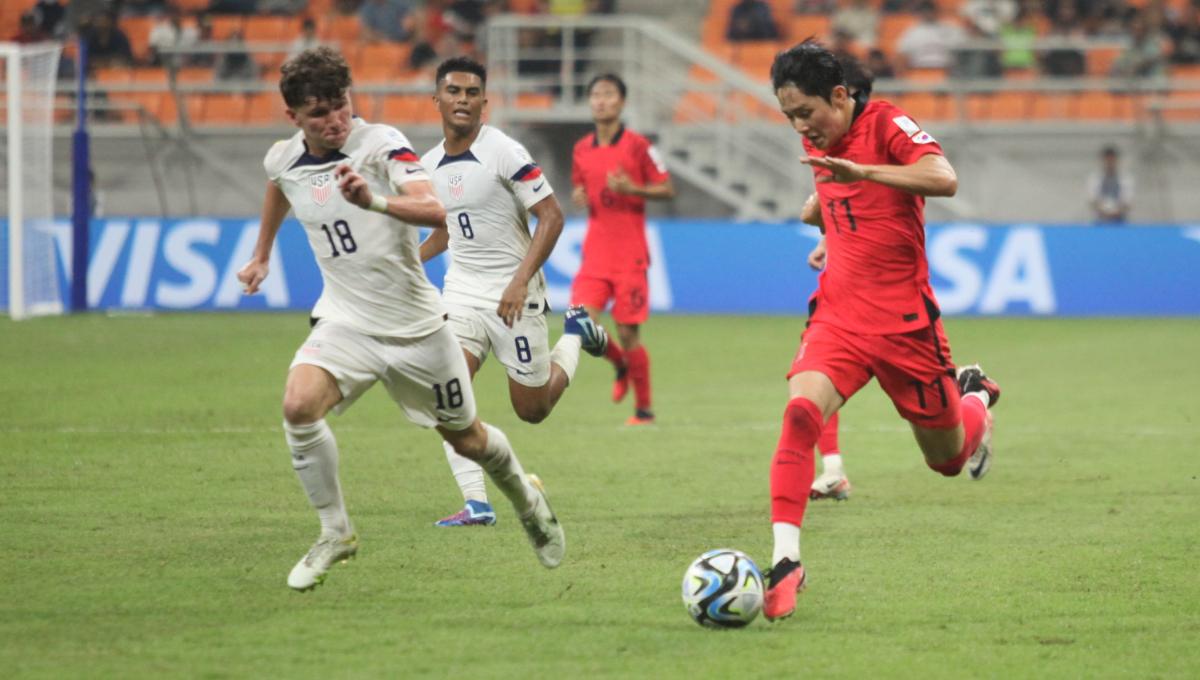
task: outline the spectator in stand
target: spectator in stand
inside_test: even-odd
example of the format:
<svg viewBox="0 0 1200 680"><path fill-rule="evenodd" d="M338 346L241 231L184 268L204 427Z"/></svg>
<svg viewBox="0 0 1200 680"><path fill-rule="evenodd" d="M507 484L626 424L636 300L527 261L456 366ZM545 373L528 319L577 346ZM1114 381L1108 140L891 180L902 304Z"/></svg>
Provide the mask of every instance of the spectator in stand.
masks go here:
<svg viewBox="0 0 1200 680"><path fill-rule="evenodd" d="M894 68L887 56L881 49L873 48L868 53L864 64L867 70L877 79L890 79L896 77Z"/></svg>
<svg viewBox="0 0 1200 680"><path fill-rule="evenodd" d="M1168 35L1171 43L1170 56L1171 63L1178 64L1200 64L1200 8L1195 1L1184 6L1179 16L1168 25Z"/></svg>
<svg viewBox="0 0 1200 680"><path fill-rule="evenodd" d="M81 30L81 35L88 47L89 68L129 67L133 65L134 60L129 40L116 24L114 17L106 12L93 16Z"/></svg>
<svg viewBox="0 0 1200 680"><path fill-rule="evenodd" d="M726 36L730 42L780 39L780 31L772 15L770 6L763 0L741 0L731 8Z"/></svg>
<svg viewBox="0 0 1200 680"><path fill-rule="evenodd" d="M8 38L12 42L25 44L42 42L48 40L49 36L41 30L33 13L30 12L20 15L18 31Z"/></svg>
<svg viewBox="0 0 1200 680"><path fill-rule="evenodd" d="M897 51L904 57L906 69L944 69L951 65L954 50L966 41L966 32L955 22L940 19L937 5L933 2L926 1L920 6L918 11L919 21L902 33L897 42Z"/></svg>
<svg viewBox="0 0 1200 680"><path fill-rule="evenodd" d="M982 37L993 38L998 37L1002 28L1015 20L1018 14L1018 3L1014 0L967 0L962 6L960 12L967 24L968 30L973 26Z"/></svg>
<svg viewBox="0 0 1200 680"><path fill-rule="evenodd" d="M793 13L798 14L829 14L835 11L836 0L796 0L793 7Z"/></svg>
<svg viewBox="0 0 1200 680"><path fill-rule="evenodd" d="M1017 71L1033 69L1037 63L1037 56L1034 48L1038 35L1036 20L1041 11L1036 0L1026 0L1020 7L1015 18L1001 27L999 36L1002 44L1001 62L1004 70Z"/></svg>
<svg viewBox="0 0 1200 680"><path fill-rule="evenodd" d="M299 14L307 8L308 0L258 0L257 13L261 14L284 15L290 16Z"/></svg>
<svg viewBox="0 0 1200 680"><path fill-rule="evenodd" d="M123 15L133 15L137 16L156 15L167 10L168 6L166 0L122 0L118 2L112 2L108 5L115 13Z"/></svg>
<svg viewBox="0 0 1200 680"><path fill-rule="evenodd" d="M151 29L148 37L149 59L152 66L163 66L167 64L159 51L165 48L180 48L193 46L199 41L199 31L194 25L184 25L182 12L172 5L163 16L161 15ZM174 66L180 63L179 55L174 55L169 59Z"/></svg>
<svg viewBox="0 0 1200 680"><path fill-rule="evenodd" d="M408 40L412 33L414 17L412 4L407 0L367 0L360 9L359 16L363 37L369 41L402 42Z"/></svg>
<svg viewBox="0 0 1200 680"><path fill-rule="evenodd" d="M964 79L996 78L1003 75L1003 68L1001 64L1001 51L997 48L995 35L987 35L976 22L965 21L965 29L967 36L962 46L954 50L952 72L954 77Z"/></svg>
<svg viewBox="0 0 1200 680"><path fill-rule="evenodd" d="M211 0L210 4L207 10L209 13L216 14L250 15L256 13L258 0Z"/></svg>
<svg viewBox="0 0 1200 680"><path fill-rule="evenodd" d="M1081 49L1071 46L1071 43L1085 41L1086 37L1079 18L1077 8L1073 2L1060 2L1057 6L1047 38L1053 45L1042 56L1042 70L1045 75L1059 77L1078 77L1084 75L1086 68L1085 54Z"/></svg>
<svg viewBox="0 0 1200 680"><path fill-rule="evenodd" d="M1101 167L1088 178L1088 197L1097 223L1124 223L1131 208L1134 192L1134 179L1119 168L1119 152L1115 146L1105 146L1101 152Z"/></svg>
<svg viewBox="0 0 1200 680"><path fill-rule="evenodd" d="M301 32L292 42L288 52L288 58L291 59L305 50L319 46L321 42L317 34L317 28L315 20L310 17L304 17L302 24L302 28Z"/></svg>
<svg viewBox="0 0 1200 680"><path fill-rule="evenodd" d="M213 27L211 16L206 13L201 13L196 15L196 26L198 34L198 42L203 43L213 42L215 39L213 32ZM211 67L215 65L216 61L216 55L211 53L197 53L189 56L187 60L188 65L194 67Z"/></svg>
<svg viewBox="0 0 1200 680"><path fill-rule="evenodd" d="M881 12L890 14L893 13L912 13L917 11L921 3L920 0L883 0L880 9Z"/></svg>
<svg viewBox="0 0 1200 680"><path fill-rule="evenodd" d="M66 7L60 4L59 0L39 0L30 11L39 30L48 36L57 37L63 37L66 32L66 25L65 20Z"/></svg>
<svg viewBox="0 0 1200 680"><path fill-rule="evenodd" d="M842 31L848 34L859 49L864 50L874 47L877 39L879 18L879 13L872 5L871 0L842 0L832 18L831 26L834 32ZM807 36L795 36L801 38Z"/></svg>
<svg viewBox="0 0 1200 680"><path fill-rule="evenodd" d="M1113 65L1112 72L1113 77L1138 78L1150 78L1166 76L1167 56L1166 38L1156 29L1152 29L1148 24L1145 12L1139 11L1132 16L1129 25L1130 44L1118 57Z"/></svg>
<svg viewBox="0 0 1200 680"><path fill-rule="evenodd" d="M246 80L256 80L259 76L259 67L247 52L238 50L227 52L220 55L215 75L217 80L227 81ZM243 46L243 34L235 29L229 36L225 43L232 48Z"/></svg>

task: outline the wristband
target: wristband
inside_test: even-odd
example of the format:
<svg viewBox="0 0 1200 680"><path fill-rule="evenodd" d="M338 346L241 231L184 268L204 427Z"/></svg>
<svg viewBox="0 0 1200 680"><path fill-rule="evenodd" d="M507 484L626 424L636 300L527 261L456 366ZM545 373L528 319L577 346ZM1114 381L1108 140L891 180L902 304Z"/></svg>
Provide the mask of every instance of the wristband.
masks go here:
<svg viewBox="0 0 1200 680"><path fill-rule="evenodd" d="M388 201L385 197L378 195L374 195L368 207L368 210L386 214L388 210Z"/></svg>

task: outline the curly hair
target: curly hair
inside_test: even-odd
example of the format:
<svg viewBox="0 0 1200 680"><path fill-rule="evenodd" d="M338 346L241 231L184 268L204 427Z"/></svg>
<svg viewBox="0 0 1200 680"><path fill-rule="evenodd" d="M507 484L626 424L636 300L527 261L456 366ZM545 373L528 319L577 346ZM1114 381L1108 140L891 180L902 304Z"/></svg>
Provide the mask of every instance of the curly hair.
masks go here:
<svg viewBox="0 0 1200 680"><path fill-rule="evenodd" d="M294 109L305 105L309 100L330 101L344 97L352 82L349 66L341 54L326 45L306 50L285 62L281 68L280 91L287 106Z"/></svg>

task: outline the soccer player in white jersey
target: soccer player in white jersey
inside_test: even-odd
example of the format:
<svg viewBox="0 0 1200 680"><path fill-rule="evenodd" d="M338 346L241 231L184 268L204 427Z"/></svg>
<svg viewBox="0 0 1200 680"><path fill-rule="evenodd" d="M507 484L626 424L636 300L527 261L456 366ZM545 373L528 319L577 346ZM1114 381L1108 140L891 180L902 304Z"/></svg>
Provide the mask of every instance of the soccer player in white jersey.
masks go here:
<svg viewBox="0 0 1200 680"><path fill-rule="evenodd" d="M324 418L330 410L340 414L377 381L382 383L413 424L435 428L460 455L476 460L511 501L543 566L556 567L566 551L564 534L535 476L526 475L502 431L477 419L470 375L455 336L447 326L441 300L422 269L416 224L444 228L445 212L406 137L394 128L353 118L349 96L350 72L345 60L330 48L313 48L284 63L280 85L289 118L300 131L271 147L263 162L268 176L260 230L253 258L238 274L247 294L254 294L268 274L269 255L283 218L291 208L305 230L323 276L324 289L312 312L314 326L290 365L283 401L284 429L296 473L321 521L320 537L289 573L288 586L303 591L322 583L330 566L357 553L357 538L345 506L338 476L338 446Z"/></svg>
<svg viewBox="0 0 1200 680"><path fill-rule="evenodd" d="M422 157L421 163L432 178L433 187L446 209L446 228L433 231L421 245L422 262L450 249L450 261L443 290L451 328L460 341L472 378L490 352L507 369L510 399L516 414L525 422L538 423L547 417L574 376L581 348L598 357L604 354L608 337L580 306L566 311L563 334L551 350L548 342L546 284L541 268L561 235L564 217L552 188L523 146L496 128L481 123L486 100L486 69L482 64L463 56L444 61L436 71L436 102L441 115L445 139ZM465 500L464 509L437 522L439 526L491 525L496 519L487 497L481 466L445 445L446 456ZM531 235L528 215L537 217L536 231Z"/></svg>

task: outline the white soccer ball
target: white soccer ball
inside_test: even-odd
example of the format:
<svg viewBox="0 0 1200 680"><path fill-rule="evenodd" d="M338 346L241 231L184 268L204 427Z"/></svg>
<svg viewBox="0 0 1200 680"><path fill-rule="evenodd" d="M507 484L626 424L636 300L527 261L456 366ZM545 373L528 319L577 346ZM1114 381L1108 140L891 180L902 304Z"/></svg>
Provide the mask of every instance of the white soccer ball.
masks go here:
<svg viewBox="0 0 1200 680"><path fill-rule="evenodd" d="M685 572L682 585L683 602L690 616L702 626L717 628L737 628L745 626L754 620L762 608L764 592L763 579L759 569L745 553L731 549L718 549L706 552L694 561Z"/></svg>

